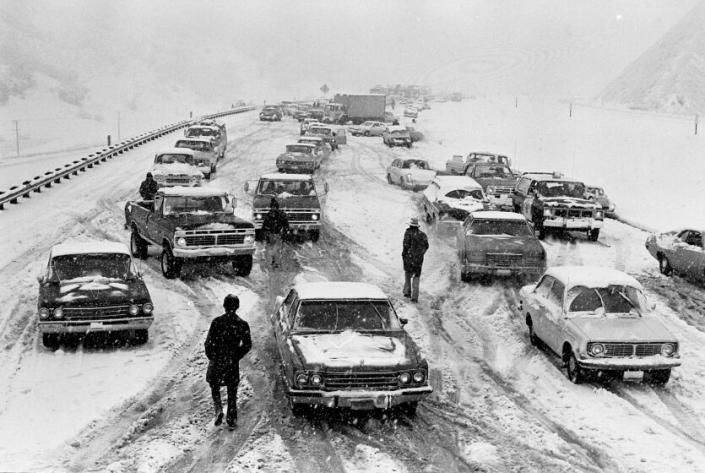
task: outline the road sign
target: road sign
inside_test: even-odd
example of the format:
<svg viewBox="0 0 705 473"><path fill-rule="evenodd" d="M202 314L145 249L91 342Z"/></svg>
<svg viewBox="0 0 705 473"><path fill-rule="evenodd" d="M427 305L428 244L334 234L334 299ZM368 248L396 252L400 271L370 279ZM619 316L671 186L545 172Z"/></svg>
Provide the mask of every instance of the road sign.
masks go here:
<svg viewBox="0 0 705 473"><path fill-rule="evenodd" d="M327 84L323 84L320 88L320 91L324 94L328 94L326 93L330 90Z"/></svg>

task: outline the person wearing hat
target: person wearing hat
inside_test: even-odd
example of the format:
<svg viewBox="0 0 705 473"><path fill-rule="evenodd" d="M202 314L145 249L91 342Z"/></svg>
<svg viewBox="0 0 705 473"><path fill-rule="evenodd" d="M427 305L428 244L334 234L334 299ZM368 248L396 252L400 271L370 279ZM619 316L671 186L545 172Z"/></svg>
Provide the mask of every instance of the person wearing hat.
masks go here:
<svg viewBox="0 0 705 473"><path fill-rule="evenodd" d="M148 172L144 181L140 184L139 192L143 200L153 200L158 190L158 183L154 180L151 172Z"/></svg>
<svg viewBox="0 0 705 473"><path fill-rule="evenodd" d="M419 281L425 253L429 248L427 236L419 227L419 219L414 217L410 219L409 225L404 234L402 256L405 275L405 281L403 291L404 296L411 299L412 302L417 302L419 293Z"/></svg>
<svg viewBox="0 0 705 473"><path fill-rule="evenodd" d="M249 324L238 316L237 311L240 304L239 299L236 295L230 294L225 297L223 304L226 313L217 317L212 321L205 343L205 352L209 362L206 376L206 380L210 385L215 414L215 426L221 425L223 418L223 409L220 390L223 385L227 387L227 410L226 423L231 429L235 427L237 420L237 392L240 378L239 373L239 362L250 350L252 345Z"/></svg>
<svg viewBox="0 0 705 473"><path fill-rule="evenodd" d="M272 198L270 202L270 209L264 217L263 222L262 229L270 250L268 257L274 267L278 266L281 258L282 246L282 241L289 229L288 219L286 213L279 208L279 204L276 198Z"/></svg>

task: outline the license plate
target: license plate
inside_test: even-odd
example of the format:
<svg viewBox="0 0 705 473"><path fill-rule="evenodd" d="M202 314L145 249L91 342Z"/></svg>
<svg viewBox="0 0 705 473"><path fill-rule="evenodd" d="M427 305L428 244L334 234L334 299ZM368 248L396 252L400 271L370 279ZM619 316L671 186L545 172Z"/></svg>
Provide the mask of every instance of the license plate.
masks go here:
<svg viewBox="0 0 705 473"><path fill-rule="evenodd" d="M370 399L365 400L354 400L350 402L350 408L354 410L367 410L372 409L376 407L374 400Z"/></svg>
<svg viewBox="0 0 705 473"><path fill-rule="evenodd" d="M101 322L91 322L90 324L90 328L93 329L100 329L104 327L103 323Z"/></svg>

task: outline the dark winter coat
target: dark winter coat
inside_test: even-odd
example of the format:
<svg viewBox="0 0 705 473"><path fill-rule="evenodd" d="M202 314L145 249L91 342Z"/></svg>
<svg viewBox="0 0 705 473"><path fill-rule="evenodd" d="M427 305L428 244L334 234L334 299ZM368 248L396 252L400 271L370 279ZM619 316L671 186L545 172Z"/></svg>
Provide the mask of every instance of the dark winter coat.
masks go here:
<svg viewBox="0 0 705 473"><path fill-rule="evenodd" d="M408 272L420 272L423 264L424 255L429 247L426 234L417 227L409 227L405 232L403 242L402 259L403 257L404 270Z"/></svg>
<svg viewBox="0 0 705 473"><path fill-rule="evenodd" d="M212 321L205 343L205 352L209 362L206 379L209 384L221 386L226 385L236 385L239 381L239 362L250 350L252 345L249 324L238 316L236 312L227 312Z"/></svg>
<svg viewBox="0 0 705 473"><path fill-rule="evenodd" d="M283 235L288 231L289 227L288 219L285 212L277 208L271 208L265 216L264 215L262 230L268 234L278 234Z"/></svg>
<svg viewBox="0 0 705 473"><path fill-rule="evenodd" d="M158 190L158 183L154 179L148 178L141 183L139 190L141 197L145 200L153 200Z"/></svg>

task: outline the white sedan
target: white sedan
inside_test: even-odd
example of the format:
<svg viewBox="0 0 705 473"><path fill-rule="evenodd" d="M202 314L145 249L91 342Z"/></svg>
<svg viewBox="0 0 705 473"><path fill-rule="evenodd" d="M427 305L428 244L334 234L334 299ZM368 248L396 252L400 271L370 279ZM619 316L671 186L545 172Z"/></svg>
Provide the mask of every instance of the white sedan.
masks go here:
<svg viewBox="0 0 705 473"><path fill-rule="evenodd" d="M432 170L426 160L415 158L397 158L387 167L387 181L391 184L398 184L401 188L417 190L426 188L436 176L436 171Z"/></svg>
<svg viewBox="0 0 705 473"><path fill-rule="evenodd" d="M381 136L387 127L388 126L384 123L376 121L366 121L360 125L352 126L348 129L353 136Z"/></svg>

